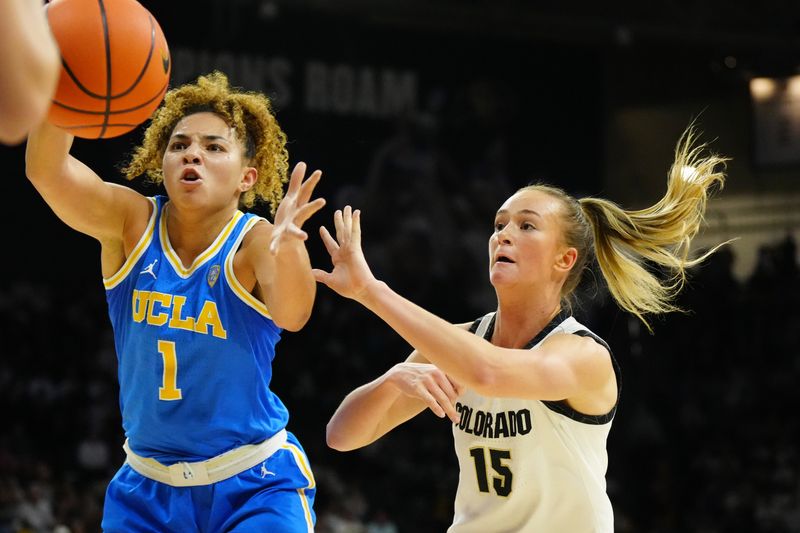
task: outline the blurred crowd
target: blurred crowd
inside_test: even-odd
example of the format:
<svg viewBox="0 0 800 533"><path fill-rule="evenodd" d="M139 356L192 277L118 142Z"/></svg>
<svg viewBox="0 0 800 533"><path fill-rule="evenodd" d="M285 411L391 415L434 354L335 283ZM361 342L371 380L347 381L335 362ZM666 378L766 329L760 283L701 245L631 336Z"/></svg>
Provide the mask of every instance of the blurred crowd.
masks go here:
<svg viewBox="0 0 800 533"><path fill-rule="evenodd" d="M622 368L622 398L609 441L608 485L619 533L722 532L779 533L800 532L800 473L796 383L800 377L800 269L793 239L763 246L756 269L745 282L732 277L733 252L724 248L692 273L679 303L690 312L654 318L652 335L634 318L618 310L609 299L597 274L588 276L573 312L609 343ZM95 281L55 285L39 280L5 280L0 287L0 414L0 533L98 532L106 483L124 460L116 383L116 359L99 272ZM325 447L325 424L345 394L405 358L410 348L386 326L359 307L320 287L312 319L301 332L284 336L277 349L273 387L290 409L290 428L304 444L317 478L317 531L324 533L443 532L450 523L458 473L448 423L426 412L365 449L341 454ZM422 116L404 126L375 153L365 181L338 188L328 204L337 207L349 202L363 209L364 247L377 275L401 293L452 322L468 322L493 309L494 295L487 278L487 245L496 208L519 185L509 177L506 146L501 137L485 143L468 164L455 165L436 147L436 122ZM312 263L328 268L320 244L311 238Z"/></svg>

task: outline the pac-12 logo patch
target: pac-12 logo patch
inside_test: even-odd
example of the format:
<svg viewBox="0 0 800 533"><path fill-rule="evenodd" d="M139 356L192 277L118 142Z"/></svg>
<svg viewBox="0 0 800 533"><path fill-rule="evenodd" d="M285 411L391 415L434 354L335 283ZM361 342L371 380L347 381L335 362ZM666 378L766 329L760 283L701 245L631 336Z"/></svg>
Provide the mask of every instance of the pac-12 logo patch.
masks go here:
<svg viewBox="0 0 800 533"><path fill-rule="evenodd" d="M215 264L208 270L207 280L210 287L213 287L217 281L219 277L220 270L220 266Z"/></svg>

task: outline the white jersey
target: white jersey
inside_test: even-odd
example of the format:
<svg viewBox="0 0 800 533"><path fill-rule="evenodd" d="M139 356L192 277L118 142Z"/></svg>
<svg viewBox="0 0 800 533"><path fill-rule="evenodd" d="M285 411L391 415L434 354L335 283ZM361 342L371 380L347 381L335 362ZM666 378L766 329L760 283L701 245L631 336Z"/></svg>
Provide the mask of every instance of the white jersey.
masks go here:
<svg viewBox="0 0 800 533"><path fill-rule="evenodd" d="M579 413L563 402L487 397L468 390L457 399L456 409L460 414L460 423L452 426L460 471L453 523L448 533L523 533L613 533L613 510L607 494L605 477L607 462L606 442L616 407L605 415L592 416ZM551 334L572 333L591 337L607 347L605 343L572 317L562 314L554 319L527 347L531 349ZM476 334L490 340L494 327L494 312L477 321ZM618 367L614 364L619 389L620 379Z"/></svg>

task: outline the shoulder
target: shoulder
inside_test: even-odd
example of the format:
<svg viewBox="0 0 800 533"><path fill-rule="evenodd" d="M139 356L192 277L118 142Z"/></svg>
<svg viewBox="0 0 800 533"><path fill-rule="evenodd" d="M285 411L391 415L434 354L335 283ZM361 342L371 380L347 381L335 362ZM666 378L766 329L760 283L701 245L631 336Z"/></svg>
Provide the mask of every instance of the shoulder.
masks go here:
<svg viewBox="0 0 800 533"><path fill-rule="evenodd" d="M550 337L561 334L570 335L585 339L589 339L603 347L609 354L611 350L607 342L587 327L578 321L572 316L568 316L552 328L551 332L544 340Z"/></svg>
<svg viewBox="0 0 800 533"><path fill-rule="evenodd" d="M562 361L568 361L574 372L579 375L586 385L590 387L594 384L599 386L605 383L614 373L613 363L610 351L604 341L587 330L580 330L572 332L556 332L544 339L539 346L543 354L552 354Z"/></svg>
<svg viewBox="0 0 800 533"><path fill-rule="evenodd" d="M234 270L237 276L241 276L240 281L245 281L256 266L262 264L269 264L272 257L268 250L273 226L269 221L259 217L251 216L245 222L243 227L231 238L242 241L234 251Z"/></svg>
<svg viewBox="0 0 800 533"><path fill-rule="evenodd" d="M243 238L241 247L244 248L251 246L252 244L256 244L260 246L265 243L268 243L273 231L274 225L265 219L260 217L252 217L247 221L245 228L246 233ZM249 230L246 226L250 226Z"/></svg>
<svg viewBox="0 0 800 533"><path fill-rule="evenodd" d="M120 242L124 243L125 255L132 253L137 243L150 232L157 231L155 224L164 202L161 197L147 197L129 188L116 184L110 184L113 195L120 200L118 204L125 215L122 227L122 238Z"/></svg>
<svg viewBox="0 0 800 533"><path fill-rule="evenodd" d="M550 349L562 353L566 352L572 354L592 358L603 358L608 359L610 356L610 351L607 344L601 339L589 331L584 329L573 331L555 331L544 339L539 346L545 350Z"/></svg>
<svg viewBox="0 0 800 533"><path fill-rule="evenodd" d="M238 257L247 257L263 259L264 254L268 255L268 251L273 229L273 225L265 219L253 216L249 217L240 231L245 233L241 237L241 242L236 253Z"/></svg>

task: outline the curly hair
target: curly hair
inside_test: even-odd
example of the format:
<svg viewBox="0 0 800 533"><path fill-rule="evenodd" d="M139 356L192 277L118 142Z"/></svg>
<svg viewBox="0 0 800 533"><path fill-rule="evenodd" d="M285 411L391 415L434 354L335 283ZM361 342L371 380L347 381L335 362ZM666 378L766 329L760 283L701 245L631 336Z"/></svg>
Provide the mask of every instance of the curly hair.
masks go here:
<svg viewBox="0 0 800 533"><path fill-rule="evenodd" d="M272 112L270 100L262 93L243 91L230 86L226 75L216 70L211 74L199 77L196 83L183 85L167 92L163 105L154 114L151 122L145 132L142 144L135 149L129 164L121 169L128 181L144 173L155 183L163 182L162 161L169 139L178 121L191 114L206 111L216 114L235 130L238 140L243 144L249 164L258 170L258 178L253 187L241 195L240 203L246 207L251 207L257 202L269 202L273 215L283 196L283 184L287 181L288 165L287 139Z"/></svg>

